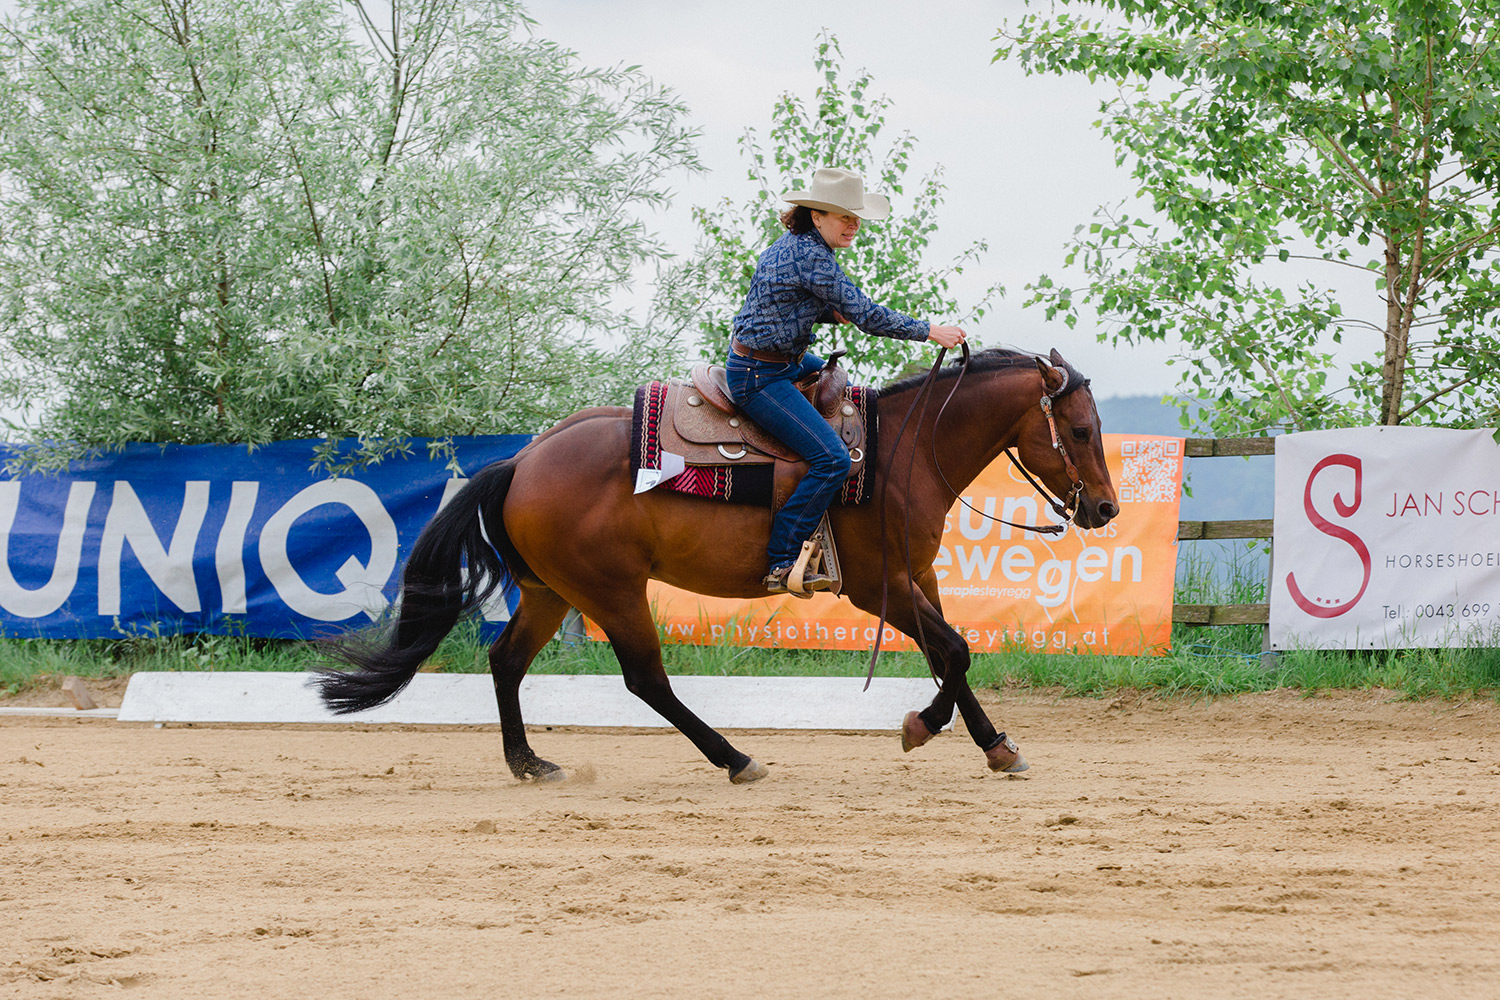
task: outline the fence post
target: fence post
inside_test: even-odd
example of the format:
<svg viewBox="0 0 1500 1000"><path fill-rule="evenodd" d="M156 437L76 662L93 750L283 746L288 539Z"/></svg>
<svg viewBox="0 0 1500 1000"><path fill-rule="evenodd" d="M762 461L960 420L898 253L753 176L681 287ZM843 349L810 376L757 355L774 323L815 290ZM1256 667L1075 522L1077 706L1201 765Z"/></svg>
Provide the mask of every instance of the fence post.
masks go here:
<svg viewBox="0 0 1500 1000"><path fill-rule="evenodd" d="M1263 671L1268 673L1276 670L1279 664L1279 655L1271 646L1269 612L1266 623L1263 627L1262 650L1260 656L1260 665ZM1274 534L1268 544L1268 563L1265 594L1268 609L1269 599L1274 581L1275 561Z"/></svg>

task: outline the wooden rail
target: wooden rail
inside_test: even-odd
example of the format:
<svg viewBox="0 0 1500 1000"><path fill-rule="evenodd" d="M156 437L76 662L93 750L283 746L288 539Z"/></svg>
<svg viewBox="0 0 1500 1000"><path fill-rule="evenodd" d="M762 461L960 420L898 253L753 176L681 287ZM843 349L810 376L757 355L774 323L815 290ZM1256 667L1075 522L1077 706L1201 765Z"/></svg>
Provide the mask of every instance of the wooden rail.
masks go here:
<svg viewBox="0 0 1500 1000"><path fill-rule="evenodd" d="M1194 626L1221 626L1250 624L1269 625L1268 604L1219 605L1203 604L1173 604L1173 623Z"/></svg>
<svg viewBox="0 0 1500 1000"><path fill-rule="evenodd" d="M1254 519L1248 520L1203 521L1179 521L1179 540L1207 540L1253 538L1267 538L1273 535L1273 519Z"/></svg>
<svg viewBox="0 0 1500 1000"><path fill-rule="evenodd" d="M1205 627L1250 624L1269 625L1269 605L1263 604L1174 604L1173 623ZM1216 521L1179 521L1179 541L1254 538L1272 538L1274 522L1270 519ZM1274 455L1275 437L1252 438L1190 438L1185 440L1184 453L1186 457Z"/></svg>
<svg viewBox="0 0 1500 1000"><path fill-rule="evenodd" d="M1275 453L1275 437L1255 437L1253 438L1190 438L1185 440L1184 453L1187 457L1241 456L1272 455Z"/></svg>

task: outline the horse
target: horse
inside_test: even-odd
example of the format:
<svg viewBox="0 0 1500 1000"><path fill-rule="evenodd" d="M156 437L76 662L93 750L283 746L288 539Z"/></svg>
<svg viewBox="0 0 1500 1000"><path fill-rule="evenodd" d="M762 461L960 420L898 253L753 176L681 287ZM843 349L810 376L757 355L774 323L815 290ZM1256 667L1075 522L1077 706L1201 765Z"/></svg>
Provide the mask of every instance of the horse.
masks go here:
<svg viewBox="0 0 1500 1000"><path fill-rule="evenodd" d="M374 707L399 694L456 623L477 611L507 574L519 587L519 605L487 655L499 711L505 760L517 780L561 781L567 772L532 751L523 722L518 689L533 659L555 634L571 606L596 623L613 646L627 688L673 725L737 785L763 778L769 771L701 720L675 696L663 665L661 642L646 592L651 579L710 596L747 599L763 597L771 510L655 489L637 494L630 476L631 408L597 407L577 412L534 438L517 455L482 468L422 530L403 569L402 599L393 624L324 641L327 656L352 670L321 668L312 679L325 705L340 715ZM877 502L831 508L830 520L842 561L843 597L917 640L939 685L931 703L902 721L903 750L922 746L951 721L955 706L993 771L1022 771L1028 765L1013 740L993 726L966 680L971 657L965 640L944 620L933 563L952 501L1000 454L1014 448L1020 468L1065 502L1048 497L1061 516L1084 529L1102 527L1120 512L1102 447L1100 418L1087 380L1054 350L1049 357L996 348L967 356L962 364L934 365L931 372L894 382L876 392L873 408L880 425L873 470Z"/></svg>

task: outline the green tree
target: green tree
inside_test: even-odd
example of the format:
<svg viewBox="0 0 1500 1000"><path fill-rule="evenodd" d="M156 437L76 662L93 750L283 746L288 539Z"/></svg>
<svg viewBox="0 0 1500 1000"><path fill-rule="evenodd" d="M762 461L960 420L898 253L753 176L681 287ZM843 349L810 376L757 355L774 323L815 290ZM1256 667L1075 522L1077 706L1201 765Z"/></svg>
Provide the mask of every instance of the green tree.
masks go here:
<svg viewBox="0 0 1500 1000"><path fill-rule="evenodd" d="M870 93L871 77L863 69L846 78L839 61L842 55L835 37L826 33L819 39L813 66L821 80L810 106L788 91L773 107L769 159L753 129L739 139L755 194L742 203L726 197L715 207L694 209L701 236L697 268L706 286L701 323L703 356L722 359L735 315L743 304L758 255L785 231L777 219L786 206L778 197L785 191L806 186L817 167L836 166L861 173L869 189L892 196L893 214L888 220L864 225L853 247L839 251L839 262L851 279L876 301L905 314L946 324L962 324L981 317L993 297L1004 292L997 283L985 291L977 304L965 310L949 293L949 279L980 258L987 246L978 241L947 266L929 269L922 260L937 226L935 219L944 191L940 170L934 170L907 196L907 175L917 140L908 132L883 141L889 98ZM849 349L849 368L865 377L896 374L914 362L929 363L932 351L921 344L864 334L852 325L829 326L819 332L818 352Z"/></svg>
<svg viewBox="0 0 1500 1000"><path fill-rule="evenodd" d="M1120 83L1120 97L1103 104L1100 126L1130 168L1151 211L1104 208L1070 246L1066 260L1081 263L1087 280L1077 289L1043 276L1031 300L1074 323L1081 303L1094 307L1116 341L1182 339L1187 365L1184 387L1215 402L1214 425L1221 434L1373 423L1483 424L1495 420L1500 351L1494 316L1500 268L1500 171L1500 3L1439 0L1311 0L1307 2L1102 0L1103 19L1029 14L1001 29L997 58L1017 58L1029 72L1079 73ZM1345 312L1326 277L1308 278L1322 266L1364 276L1373 292L1368 313ZM1346 386L1330 378L1334 347L1347 339L1357 358Z"/></svg>
<svg viewBox="0 0 1500 1000"><path fill-rule="evenodd" d="M628 388L679 354L689 316L680 310L638 322L609 303L635 267L666 255L638 214L667 200L665 175L697 165L680 103L633 70L589 70L570 52L530 35L530 22L511 0L395 0L378 21L361 0L32 0L0 31L0 397L40 409L33 463L53 466L89 449L140 441L259 443L285 438L324 438L320 459L330 463L339 438L358 438L360 462L404 448L410 436L533 431L579 406L628 398Z"/></svg>

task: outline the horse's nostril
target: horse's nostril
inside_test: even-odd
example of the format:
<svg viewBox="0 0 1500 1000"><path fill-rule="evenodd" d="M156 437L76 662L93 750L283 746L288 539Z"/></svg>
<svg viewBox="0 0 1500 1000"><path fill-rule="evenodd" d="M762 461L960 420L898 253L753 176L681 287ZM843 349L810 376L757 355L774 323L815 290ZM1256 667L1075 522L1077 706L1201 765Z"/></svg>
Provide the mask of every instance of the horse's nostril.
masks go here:
<svg viewBox="0 0 1500 1000"><path fill-rule="evenodd" d="M1102 518L1107 521L1112 519L1118 515L1119 509L1117 505L1107 501L1099 503L1098 511Z"/></svg>

